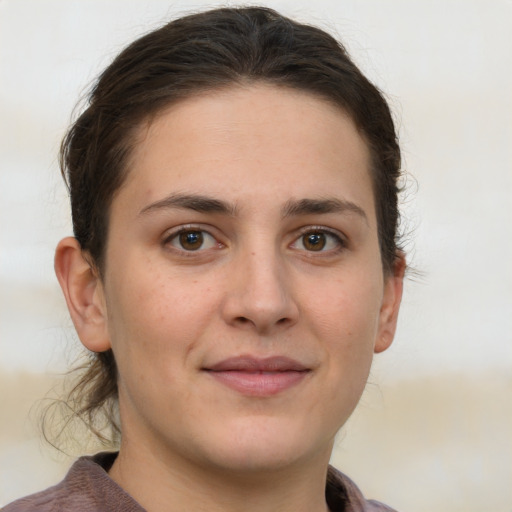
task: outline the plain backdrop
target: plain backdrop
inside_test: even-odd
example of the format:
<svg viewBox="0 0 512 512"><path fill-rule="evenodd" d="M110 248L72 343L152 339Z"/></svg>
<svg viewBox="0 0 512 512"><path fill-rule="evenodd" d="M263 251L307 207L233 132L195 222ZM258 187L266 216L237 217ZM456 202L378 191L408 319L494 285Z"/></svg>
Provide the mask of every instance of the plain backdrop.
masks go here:
<svg viewBox="0 0 512 512"><path fill-rule="evenodd" d="M398 334L391 350L377 357L362 407L341 435L334 460L371 494L409 511L511 512L512 508L512 114L512 0L435 0L431 1L381 0L277 0L260 2L295 18L318 25L341 39L365 74L385 92L394 112L400 134L407 177L403 199L405 245L413 271L406 287ZM0 503L50 484L69 462L56 461L46 448L39 447L33 418L27 421L28 397L45 395L37 379L64 371L77 348L53 269L53 251L59 239L71 233L66 192L59 175L56 153L74 107L93 79L128 42L172 17L220 3L183 1L59 0L0 0L0 384L6 387L0 390Z"/></svg>

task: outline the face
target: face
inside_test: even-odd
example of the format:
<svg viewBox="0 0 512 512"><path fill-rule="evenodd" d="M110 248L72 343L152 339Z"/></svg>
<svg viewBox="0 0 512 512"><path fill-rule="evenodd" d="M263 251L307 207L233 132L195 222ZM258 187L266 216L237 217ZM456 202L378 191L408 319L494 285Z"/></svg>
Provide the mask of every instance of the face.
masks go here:
<svg viewBox="0 0 512 512"><path fill-rule="evenodd" d="M329 458L334 436L352 412L365 386L374 351L384 350L392 340L401 287L401 275L383 276L367 146L346 114L309 94L266 86L251 86L195 97L170 107L142 130L130 164L128 176L112 203L104 280L97 292L105 320L103 348L112 347L119 368L119 395L124 442L154 450L171 461L239 471L275 468Z"/></svg>

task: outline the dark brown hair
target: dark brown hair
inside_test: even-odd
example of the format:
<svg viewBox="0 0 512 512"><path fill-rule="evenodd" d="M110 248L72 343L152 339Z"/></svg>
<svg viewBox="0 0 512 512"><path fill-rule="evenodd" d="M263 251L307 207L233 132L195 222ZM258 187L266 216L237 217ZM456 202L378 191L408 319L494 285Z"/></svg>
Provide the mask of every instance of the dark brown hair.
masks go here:
<svg viewBox="0 0 512 512"><path fill-rule="evenodd" d="M108 238L109 209L116 192L122 185L127 173L128 161L138 127L165 107L193 95L234 85L260 82L311 93L328 101L347 112L368 144L372 159L371 172L378 224L380 249L384 272L391 272L397 255L398 191L397 183L400 175L400 151L389 107L380 92L356 67L341 44L321 29L293 21L268 8L246 7L215 9L175 20L135 41L119 54L101 75L91 91L86 108L70 129L61 146L61 169L70 191L74 234L81 246L102 276L105 269L104 253ZM78 404L74 413L91 424L99 410L106 414L108 422L116 428L117 377L115 360L111 351L92 355L84 374L71 395Z"/></svg>

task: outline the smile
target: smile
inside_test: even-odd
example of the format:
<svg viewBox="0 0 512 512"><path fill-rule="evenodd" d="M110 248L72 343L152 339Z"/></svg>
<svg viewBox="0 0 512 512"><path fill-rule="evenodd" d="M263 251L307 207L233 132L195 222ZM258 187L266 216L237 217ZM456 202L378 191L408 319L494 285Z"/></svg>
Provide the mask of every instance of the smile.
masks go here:
<svg viewBox="0 0 512 512"><path fill-rule="evenodd" d="M311 369L292 359L285 357L273 357L262 359L246 356L227 359L203 369L218 382L244 395L261 397L275 395L288 389L298 384L310 373Z"/></svg>

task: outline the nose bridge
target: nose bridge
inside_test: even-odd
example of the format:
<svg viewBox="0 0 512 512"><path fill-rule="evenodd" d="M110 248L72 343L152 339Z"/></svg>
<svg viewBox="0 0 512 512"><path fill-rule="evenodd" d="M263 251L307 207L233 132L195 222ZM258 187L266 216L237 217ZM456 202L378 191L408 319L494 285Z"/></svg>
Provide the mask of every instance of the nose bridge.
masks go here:
<svg viewBox="0 0 512 512"><path fill-rule="evenodd" d="M297 318L298 310L293 298L292 282L283 257L275 243L259 239L237 255L236 269L232 277L227 299L225 311L228 322L250 327L261 333L266 333L276 328L294 323Z"/></svg>

